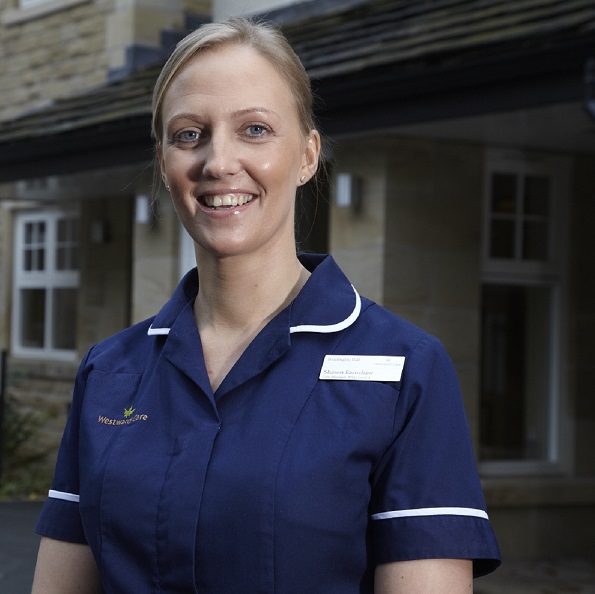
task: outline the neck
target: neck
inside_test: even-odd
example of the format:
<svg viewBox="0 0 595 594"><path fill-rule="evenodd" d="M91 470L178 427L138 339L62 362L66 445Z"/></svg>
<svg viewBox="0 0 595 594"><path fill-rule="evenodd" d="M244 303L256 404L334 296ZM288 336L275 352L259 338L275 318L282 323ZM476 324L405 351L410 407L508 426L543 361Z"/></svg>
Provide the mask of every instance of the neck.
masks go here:
<svg viewBox="0 0 595 594"><path fill-rule="evenodd" d="M253 255L218 258L196 254L200 273L199 291L194 306L194 311L199 330L216 329L221 331L245 333L260 329L273 317L293 300L305 283L309 275L308 271L301 265L293 249L284 252L267 253L266 257L257 258Z"/></svg>

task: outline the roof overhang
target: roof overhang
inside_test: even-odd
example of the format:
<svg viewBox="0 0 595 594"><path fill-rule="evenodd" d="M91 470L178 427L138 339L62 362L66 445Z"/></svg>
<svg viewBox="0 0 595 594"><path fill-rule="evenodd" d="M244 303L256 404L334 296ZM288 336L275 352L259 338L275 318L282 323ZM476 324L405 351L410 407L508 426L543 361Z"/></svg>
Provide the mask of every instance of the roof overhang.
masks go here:
<svg viewBox="0 0 595 594"><path fill-rule="evenodd" d="M432 4L391 0L375 0L309 21L285 23L284 27L313 80L319 103L317 113L322 131L329 135L340 135L483 114L541 107L550 104L584 100L586 63L595 56L595 6L582 0L569 0L564 4L521 0L492 3L491 22L462 0L444 0ZM152 160L153 150L150 134L150 94L159 70L159 65L81 95L69 98L11 122L0 123L0 182L39 176L62 174ZM433 26L434 8L445 20L440 30ZM523 27L511 27L508 6ZM458 28L453 25L450 8L460 21ZM412 22L423 31L412 33ZM539 7L540 21L533 13Z"/></svg>

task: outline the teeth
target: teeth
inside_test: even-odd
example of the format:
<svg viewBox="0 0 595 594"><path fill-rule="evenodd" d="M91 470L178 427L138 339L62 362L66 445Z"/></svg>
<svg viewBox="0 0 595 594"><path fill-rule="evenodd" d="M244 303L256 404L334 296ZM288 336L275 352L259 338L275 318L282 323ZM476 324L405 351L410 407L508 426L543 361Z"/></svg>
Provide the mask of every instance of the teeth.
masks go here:
<svg viewBox="0 0 595 594"><path fill-rule="evenodd" d="M205 204L210 207L214 208L223 207L233 207L240 206L249 202L253 199L253 195L245 194L226 194L224 195L210 196L205 197Z"/></svg>

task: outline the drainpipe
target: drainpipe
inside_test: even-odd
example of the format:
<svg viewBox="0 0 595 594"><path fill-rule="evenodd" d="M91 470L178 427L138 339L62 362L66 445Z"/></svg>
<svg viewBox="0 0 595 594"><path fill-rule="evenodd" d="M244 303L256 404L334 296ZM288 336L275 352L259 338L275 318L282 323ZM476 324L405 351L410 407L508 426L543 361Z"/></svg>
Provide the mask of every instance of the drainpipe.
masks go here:
<svg viewBox="0 0 595 594"><path fill-rule="evenodd" d="M591 117L595 120L595 58L591 58L587 60L585 67L584 84L585 93L584 100L584 107Z"/></svg>
<svg viewBox="0 0 595 594"><path fill-rule="evenodd" d="M4 430L4 413L5 397L6 375L6 366L7 352L4 350L0 350L0 485L2 481L4 458L4 441L5 437Z"/></svg>

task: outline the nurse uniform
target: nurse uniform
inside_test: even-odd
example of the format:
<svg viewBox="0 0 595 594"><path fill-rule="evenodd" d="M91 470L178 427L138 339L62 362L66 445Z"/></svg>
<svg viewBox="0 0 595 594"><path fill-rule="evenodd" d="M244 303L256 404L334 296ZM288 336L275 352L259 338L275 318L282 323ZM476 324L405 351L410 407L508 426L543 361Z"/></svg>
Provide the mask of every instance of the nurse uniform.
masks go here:
<svg viewBox="0 0 595 594"><path fill-rule="evenodd" d="M330 256L300 256L312 275L295 300L257 335L213 395L202 356L202 349L192 307L198 288L196 271L189 272L159 314L98 344L85 357L78 372L70 414L59 453L54 480L36 529L40 535L91 545L106 593L341 594L373 593L373 572L377 563L424 558L473 558L475 576L487 573L500 564L498 547L485 508L457 378L451 362L438 340L376 304L359 296Z"/></svg>

